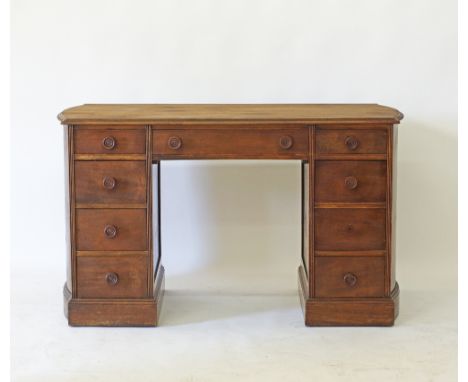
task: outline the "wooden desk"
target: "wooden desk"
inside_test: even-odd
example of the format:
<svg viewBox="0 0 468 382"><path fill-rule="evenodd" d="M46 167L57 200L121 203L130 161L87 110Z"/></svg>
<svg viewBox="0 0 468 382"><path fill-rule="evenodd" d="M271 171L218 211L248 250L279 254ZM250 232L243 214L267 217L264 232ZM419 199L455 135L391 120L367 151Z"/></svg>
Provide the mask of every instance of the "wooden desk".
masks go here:
<svg viewBox="0 0 468 382"><path fill-rule="evenodd" d="M302 258L299 268L299 295L307 325L392 325L398 313L398 285L395 281L395 181L394 177L397 125L404 115L394 109L374 104L360 105L84 105L65 110L58 116L65 129L65 145L67 165L68 228L67 281L64 287L65 310L70 326L153 326L157 324L164 287L164 269L161 264L160 231L159 164L162 160L185 159L293 159L302 161Z"/></svg>

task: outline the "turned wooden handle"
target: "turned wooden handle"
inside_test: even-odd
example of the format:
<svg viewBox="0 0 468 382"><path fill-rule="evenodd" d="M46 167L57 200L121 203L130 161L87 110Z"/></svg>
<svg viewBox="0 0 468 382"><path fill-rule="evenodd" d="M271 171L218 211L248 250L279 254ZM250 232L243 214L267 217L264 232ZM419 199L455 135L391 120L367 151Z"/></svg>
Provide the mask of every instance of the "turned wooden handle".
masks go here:
<svg viewBox="0 0 468 382"><path fill-rule="evenodd" d="M357 277L355 274L351 273L346 273L343 278L344 282L350 287L352 287L356 285L357 281Z"/></svg>
<svg viewBox="0 0 468 382"><path fill-rule="evenodd" d="M168 147L174 150L176 150L180 149L182 145L182 141L180 137L176 136L170 136L168 140Z"/></svg>
<svg viewBox="0 0 468 382"><path fill-rule="evenodd" d="M290 136L282 136L279 141L279 144L281 148L286 150L291 148L293 145L293 138Z"/></svg>
<svg viewBox="0 0 468 382"><path fill-rule="evenodd" d="M106 136L102 141L102 145L105 149L110 150L114 149L116 145L116 140L115 138L111 136Z"/></svg>
<svg viewBox="0 0 468 382"><path fill-rule="evenodd" d="M350 177L346 177L344 181L346 187L351 190L354 189L356 189L358 185L358 181L356 177L352 176L348 176Z"/></svg>
<svg viewBox="0 0 468 382"><path fill-rule="evenodd" d="M104 177L103 180L103 187L108 190L112 190L115 188L116 184L117 183L115 178L111 177Z"/></svg>
<svg viewBox="0 0 468 382"><path fill-rule="evenodd" d="M119 277L117 273L113 272L108 272L110 273L107 273L105 278L108 284L113 286L114 285L118 284L119 280Z"/></svg>
<svg viewBox="0 0 468 382"><path fill-rule="evenodd" d="M113 225L106 225L104 229L104 233L107 238L115 238L117 234L117 227Z"/></svg>
<svg viewBox="0 0 468 382"><path fill-rule="evenodd" d="M345 144L348 148L350 150L356 150L359 145L360 142L359 141L356 137L352 136L347 136L345 139Z"/></svg>

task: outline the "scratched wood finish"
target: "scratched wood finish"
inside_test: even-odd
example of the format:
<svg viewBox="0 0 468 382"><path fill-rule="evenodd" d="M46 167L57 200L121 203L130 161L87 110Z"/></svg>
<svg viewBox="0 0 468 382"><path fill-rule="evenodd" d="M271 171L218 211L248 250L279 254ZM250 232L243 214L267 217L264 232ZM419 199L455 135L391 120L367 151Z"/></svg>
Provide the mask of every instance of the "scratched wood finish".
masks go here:
<svg viewBox="0 0 468 382"><path fill-rule="evenodd" d="M145 256L123 256L115 257L110 255L106 256L79 257L77 263L78 293L78 298L142 298L147 296L147 261Z"/></svg>
<svg viewBox="0 0 468 382"><path fill-rule="evenodd" d="M387 185L386 178L387 174L386 161L317 161L315 171L315 199L316 203L331 202L365 203L386 202Z"/></svg>
<svg viewBox="0 0 468 382"><path fill-rule="evenodd" d="M308 130L304 128L296 128L294 129L283 129L263 130L249 129L222 131L216 130L155 130L153 137L153 144L155 155L167 158L173 157L184 158L236 158L289 158L306 159L308 155Z"/></svg>
<svg viewBox="0 0 468 382"><path fill-rule="evenodd" d="M146 203L147 183L146 166L144 161L75 161L75 172L76 202L88 204L127 204L138 203L142 204Z"/></svg>
<svg viewBox="0 0 468 382"><path fill-rule="evenodd" d="M80 126L75 130L74 143L75 148L74 150L75 154L144 154L146 151L146 137L144 129L134 130L123 130L112 128L114 126L103 126L103 129L92 129L93 125L89 126ZM104 141L108 143L106 147Z"/></svg>

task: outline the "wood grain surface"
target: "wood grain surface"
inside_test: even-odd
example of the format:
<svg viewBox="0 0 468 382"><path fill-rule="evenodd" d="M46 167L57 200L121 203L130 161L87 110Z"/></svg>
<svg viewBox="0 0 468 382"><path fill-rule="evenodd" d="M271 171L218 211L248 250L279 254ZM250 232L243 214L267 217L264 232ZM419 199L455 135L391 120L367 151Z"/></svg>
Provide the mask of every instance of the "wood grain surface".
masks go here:
<svg viewBox="0 0 468 382"><path fill-rule="evenodd" d="M311 123L321 123L352 122L373 123L377 122L398 123L404 117L398 110L376 104L87 104L66 109L57 116L62 124L71 124L92 123L97 124L114 123L118 124L133 123L149 124L168 121L182 121L186 122L201 121L304 121Z"/></svg>
<svg viewBox="0 0 468 382"><path fill-rule="evenodd" d="M169 159L301 159L302 243L301 247L302 264L299 270L299 291L307 325L392 325L398 312L398 285L395 280L395 200L396 126L404 116L395 109L375 104L202 104L92 105L88 104L67 109L58 116L63 125L67 125L65 137L65 157L67 170L68 234L67 283L64 288L65 309L70 325L137 326L157 325L164 285L164 270L161 264L161 236L160 161Z"/></svg>
<svg viewBox="0 0 468 382"><path fill-rule="evenodd" d="M75 161L75 171L76 203L97 204L106 205L119 204L146 203L146 166L144 161Z"/></svg>

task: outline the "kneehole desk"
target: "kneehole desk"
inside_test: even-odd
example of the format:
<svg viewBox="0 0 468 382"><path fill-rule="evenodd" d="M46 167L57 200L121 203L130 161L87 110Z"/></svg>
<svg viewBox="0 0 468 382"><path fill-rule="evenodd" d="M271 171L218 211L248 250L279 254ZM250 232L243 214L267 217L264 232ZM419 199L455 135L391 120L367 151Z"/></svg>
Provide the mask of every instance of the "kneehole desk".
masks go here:
<svg viewBox="0 0 468 382"><path fill-rule="evenodd" d="M67 280L64 287L65 314L72 326L157 326L164 288L164 269L161 263L160 232L160 161L179 159L292 159L302 161L302 256L298 270L299 296L307 326L393 325L398 312L399 287L395 280L395 178L397 127L403 115L395 109L375 104L366 104L180 105L130 105L90 104L67 109L58 116L64 126L67 178Z"/></svg>

